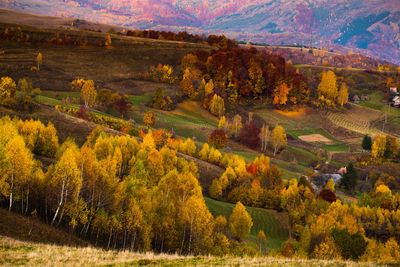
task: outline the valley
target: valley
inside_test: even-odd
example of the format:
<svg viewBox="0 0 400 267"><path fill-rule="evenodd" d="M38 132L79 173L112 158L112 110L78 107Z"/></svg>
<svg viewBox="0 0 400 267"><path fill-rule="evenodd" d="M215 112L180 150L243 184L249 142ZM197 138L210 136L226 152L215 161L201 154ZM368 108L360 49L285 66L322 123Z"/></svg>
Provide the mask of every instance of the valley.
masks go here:
<svg viewBox="0 0 400 267"><path fill-rule="evenodd" d="M263 52L251 46L240 46L224 37L205 38L202 42L172 41L128 36L112 30L106 33L65 27L38 27L2 22L0 28L1 117L0 122L0 197L0 252L2 265L115 266L210 266L249 266L371 266L398 263L400 181L399 152L400 109L389 105L388 88L400 85L400 75L394 71L380 71L374 68L381 63L368 58L371 68L339 68L335 66L293 65L277 55ZM358 248L348 253L340 238L360 241L350 245ZM235 229L235 211L240 217L239 229L247 222L248 230ZM28 171L13 157L26 159ZM355 95L367 95L368 99L353 101ZM333 180L338 176L349 183Z"/></svg>

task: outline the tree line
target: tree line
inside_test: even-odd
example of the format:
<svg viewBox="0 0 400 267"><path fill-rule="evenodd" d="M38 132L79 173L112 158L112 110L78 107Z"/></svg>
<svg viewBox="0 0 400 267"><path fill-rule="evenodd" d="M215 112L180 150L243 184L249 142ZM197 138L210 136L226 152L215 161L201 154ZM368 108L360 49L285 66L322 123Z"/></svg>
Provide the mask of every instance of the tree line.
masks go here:
<svg viewBox="0 0 400 267"><path fill-rule="evenodd" d="M11 211L17 211L26 215L33 214L53 226L65 227L70 232L108 249L126 249L138 251L176 252L183 254L213 254L222 255L241 250L242 244L238 242L249 234L252 224L251 218L242 204L238 203L228 221L225 217L214 218L206 206L198 180L198 170L196 164L177 156L177 151L171 145L157 146L151 131L143 137L143 142L139 143L133 136L109 136L98 127L88 136L85 144L79 148L71 138L60 144L54 127L50 122L47 126L38 121L23 121L3 116L0 120L0 169L1 173L0 186L1 204ZM36 155L47 157L52 164L45 168L40 161L36 159Z"/></svg>

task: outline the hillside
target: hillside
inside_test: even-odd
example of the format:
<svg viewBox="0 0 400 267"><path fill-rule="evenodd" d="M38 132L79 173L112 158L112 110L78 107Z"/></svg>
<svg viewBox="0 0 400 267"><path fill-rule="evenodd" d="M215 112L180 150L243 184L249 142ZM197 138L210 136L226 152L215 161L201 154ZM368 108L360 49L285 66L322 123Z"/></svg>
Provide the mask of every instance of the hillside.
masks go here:
<svg viewBox="0 0 400 267"><path fill-rule="evenodd" d="M258 48L263 49L271 53L280 55L293 64L298 65L321 66L326 66L338 68L344 68L358 70L365 69L370 70L374 70L381 66L386 65L396 70L396 65L388 64L388 62L359 54L355 54L351 52L343 54L339 51L309 48L305 47L296 47L262 46L255 46Z"/></svg>
<svg viewBox="0 0 400 267"><path fill-rule="evenodd" d="M183 33L138 31L125 35L121 32L75 28L76 19L67 27L57 27L64 19L33 16L25 19L36 26L0 23L0 163L0 204L23 216L1 210L0 232L4 264L63 265L62 258L71 258L70 265L243 265L358 266L353 262L328 261L347 259L363 262L397 262L400 258L400 216L400 182L399 109L389 105L396 86L400 84L400 77L395 71L375 70L380 63L357 56L354 67L346 67L348 58L341 61L328 51L332 66L317 63L321 50L314 50L310 64L289 63L281 56L240 44L223 36L194 36ZM90 244L108 251L89 247L78 249L60 246L84 246ZM38 28L39 21L52 25Z"/></svg>
<svg viewBox="0 0 400 267"><path fill-rule="evenodd" d="M42 222L36 216L23 216L17 213L9 212L2 208L0 208L0 236L3 236L2 241L2 247L0 247L0 251L4 253L5 247L4 237L17 240L40 243L61 245L62 246L81 247L85 247L89 245L89 243L78 238L73 235L70 235L65 231L50 227Z"/></svg>
<svg viewBox="0 0 400 267"><path fill-rule="evenodd" d="M181 58L189 52L201 48L205 48L205 45L130 37L112 35L112 48L98 48L98 43L104 42L106 35L101 33L63 29L45 29L34 27L23 26L22 30L25 35L33 36L38 39L45 38L50 40L58 36L64 41L73 40L81 43L74 45L62 43L58 45L52 43L40 41L22 42L17 43L9 40L0 40L1 48L4 53L0 58L0 69L4 75L10 75L17 79L25 77L32 81L34 85L42 90L65 91L69 90L71 81L84 75L86 79L93 79L102 87L137 95L152 91L157 87L172 88L161 84L151 84L136 80L136 75L140 72L146 72L153 66L160 64L169 64L175 66L179 63ZM29 69L35 65L36 56L41 50L43 54L43 65L39 74ZM0 27L1 32L14 25L2 23Z"/></svg>
<svg viewBox="0 0 400 267"><path fill-rule="evenodd" d="M130 27L145 28L155 28L164 27L177 30L184 28L200 32L205 30L218 32L243 41L250 41L267 43L276 45L285 44L302 44L346 51L354 50L396 63L400 63L399 44L399 6L396 0L386 1L371 0L365 1L348 0L344 1L297 1L291 0L279 1L275 0L241 1L204 1L200 0L192 1L183 0L175 1L148 1L130 2L119 0L96 1L92 0L66 1L36 1L24 0L3 2L1 7L32 12L37 14L79 18Z"/></svg>
<svg viewBox="0 0 400 267"><path fill-rule="evenodd" d="M254 225L250 234L247 238L249 242L256 244L257 240L257 235L260 230L264 231L266 235L267 239L267 248L272 250L279 249L284 241L288 239L289 235L288 231L290 223L288 222L289 218L286 213L282 212L281 213L271 210L260 209L248 207L247 209L249 213L253 219ZM233 204L223 202L214 200L206 197L206 204L213 215L215 217L220 215L224 216L228 219L234 208Z"/></svg>

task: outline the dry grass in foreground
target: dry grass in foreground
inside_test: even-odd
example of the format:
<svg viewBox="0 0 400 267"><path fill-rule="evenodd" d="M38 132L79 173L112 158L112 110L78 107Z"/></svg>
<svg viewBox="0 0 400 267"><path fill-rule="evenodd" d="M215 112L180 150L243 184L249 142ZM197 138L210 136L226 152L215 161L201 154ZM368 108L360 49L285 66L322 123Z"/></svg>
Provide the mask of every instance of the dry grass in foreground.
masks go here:
<svg viewBox="0 0 400 267"><path fill-rule="evenodd" d="M231 257L224 257L224 258L201 256L200 257L147 253L138 253L118 251L107 251L91 247L79 248L63 246L49 245L20 241L6 237L0 235L0 265L5 266L108 266L376 266L376 263L363 263L332 261L308 260L284 259L268 257L249 258ZM381 266L387 266L382 264Z"/></svg>

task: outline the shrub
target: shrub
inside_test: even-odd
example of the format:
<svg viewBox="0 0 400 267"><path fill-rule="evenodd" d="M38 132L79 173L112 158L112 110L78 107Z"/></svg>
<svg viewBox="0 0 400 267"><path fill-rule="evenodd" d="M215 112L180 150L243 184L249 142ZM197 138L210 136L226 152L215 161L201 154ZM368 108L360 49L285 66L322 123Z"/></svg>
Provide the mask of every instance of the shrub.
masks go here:
<svg viewBox="0 0 400 267"><path fill-rule="evenodd" d="M143 123L149 128L154 126L157 120L157 119L153 111L149 110L151 111L149 111L144 115L143 119Z"/></svg>
<svg viewBox="0 0 400 267"><path fill-rule="evenodd" d="M220 129L216 129L211 133L209 139L208 137L208 142L211 146L216 148L218 149L222 149L226 147L227 143L227 136L224 130Z"/></svg>
<svg viewBox="0 0 400 267"><path fill-rule="evenodd" d="M76 114L77 117L85 120L88 120L87 109L86 107L82 106L81 107L79 110Z"/></svg>
<svg viewBox="0 0 400 267"><path fill-rule="evenodd" d="M116 130L120 131L121 129L129 127L132 127L132 124L126 120L114 118L106 116L99 115L87 112L87 120L106 127ZM79 109L60 106L55 105L55 110L65 113L72 116L77 117L78 115ZM129 131L135 134L132 135L138 136L138 129L134 130L135 128Z"/></svg>
<svg viewBox="0 0 400 267"><path fill-rule="evenodd" d="M318 197L321 199L322 199L328 202L332 203L336 201L336 197L335 193L328 189L322 189L319 193Z"/></svg>
<svg viewBox="0 0 400 267"><path fill-rule="evenodd" d="M247 245L241 245L234 248L233 254L238 256L245 257L254 257L256 256L258 252L254 247Z"/></svg>
<svg viewBox="0 0 400 267"><path fill-rule="evenodd" d="M314 191L314 190L310 183L305 176L301 176L299 179L298 186L302 185L306 188L307 186L313 193Z"/></svg>

